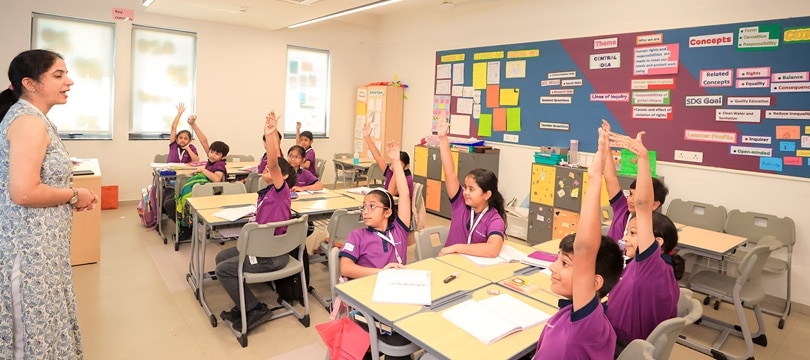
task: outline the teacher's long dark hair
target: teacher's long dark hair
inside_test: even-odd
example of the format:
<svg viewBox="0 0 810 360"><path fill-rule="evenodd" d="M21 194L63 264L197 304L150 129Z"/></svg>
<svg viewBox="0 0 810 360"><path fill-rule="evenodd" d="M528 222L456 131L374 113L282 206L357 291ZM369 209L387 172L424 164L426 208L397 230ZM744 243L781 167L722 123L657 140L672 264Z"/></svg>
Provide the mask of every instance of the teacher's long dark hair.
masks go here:
<svg viewBox="0 0 810 360"><path fill-rule="evenodd" d="M9 87L0 93L0 122L12 105L16 103L22 94L23 88L22 82L24 78L29 78L39 82L41 75L51 68L56 60L63 57L57 53L49 50L34 49L22 52L13 59L9 65L8 76L10 83Z"/></svg>

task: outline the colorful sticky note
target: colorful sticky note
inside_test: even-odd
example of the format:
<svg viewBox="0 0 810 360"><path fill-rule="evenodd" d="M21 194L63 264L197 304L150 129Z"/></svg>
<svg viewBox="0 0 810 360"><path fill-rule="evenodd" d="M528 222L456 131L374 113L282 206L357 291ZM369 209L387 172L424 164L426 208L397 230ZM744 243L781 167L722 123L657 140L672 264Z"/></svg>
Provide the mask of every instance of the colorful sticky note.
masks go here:
<svg viewBox="0 0 810 360"><path fill-rule="evenodd" d="M506 123L507 121L506 127L506 131L521 131L521 108L517 107L518 108L506 108Z"/></svg>
<svg viewBox="0 0 810 360"><path fill-rule="evenodd" d="M493 119L492 114L480 114L479 122L478 127L478 137L488 137L492 135Z"/></svg>
<svg viewBox="0 0 810 360"><path fill-rule="evenodd" d="M505 108L494 108L493 111L493 131L507 131L507 113Z"/></svg>
<svg viewBox="0 0 810 360"><path fill-rule="evenodd" d="M487 85L487 63L483 62L473 63L473 89L485 89Z"/></svg>
<svg viewBox="0 0 810 360"><path fill-rule="evenodd" d="M800 157L784 157L783 159L784 165L789 166L801 166L802 164L802 158Z"/></svg>
<svg viewBox="0 0 810 360"><path fill-rule="evenodd" d="M782 172L783 167L783 163L781 158L766 157L760 157L760 170L774 171L778 172Z"/></svg>
<svg viewBox="0 0 810 360"><path fill-rule="evenodd" d="M515 88L501 88L500 91L500 106L517 106L519 99L519 89Z"/></svg>
<svg viewBox="0 0 810 360"><path fill-rule="evenodd" d="M775 134L777 139L800 139L800 126L776 126Z"/></svg>
<svg viewBox="0 0 810 360"><path fill-rule="evenodd" d="M495 108L499 107L499 85L488 85L486 88L486 106L490 108Z"/></svg>
<svg viewBox="0 0 810 360"><path fill-rule="evenodd" d="M791 141L781 141L779 144L779 150L783 152L792 152L796 150L796 143Z"/></svg>

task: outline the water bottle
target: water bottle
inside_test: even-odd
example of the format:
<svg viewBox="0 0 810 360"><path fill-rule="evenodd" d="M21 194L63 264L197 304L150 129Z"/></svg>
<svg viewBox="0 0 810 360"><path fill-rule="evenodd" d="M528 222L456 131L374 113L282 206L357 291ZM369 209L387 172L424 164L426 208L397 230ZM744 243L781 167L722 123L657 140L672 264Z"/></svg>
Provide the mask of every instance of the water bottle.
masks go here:
<svg viewBox="0 0 810 360"><path fill-rule="evenodd" d="M356 150L353 155L353 164L359 164L359 154Z"/></svg>
<svg viewBox="0 0 810 360"><path fill-rule="evenodd" d="M568 163L571 164L577 164L578 162L578 140L576 139L571 139L570 141L569 156Z"/></svg>

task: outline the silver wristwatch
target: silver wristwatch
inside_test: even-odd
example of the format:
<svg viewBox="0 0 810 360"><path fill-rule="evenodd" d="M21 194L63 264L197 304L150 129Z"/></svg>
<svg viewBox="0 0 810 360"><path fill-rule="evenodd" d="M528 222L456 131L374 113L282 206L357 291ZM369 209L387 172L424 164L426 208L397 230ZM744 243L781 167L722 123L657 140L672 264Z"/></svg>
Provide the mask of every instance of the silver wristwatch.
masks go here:
<svg viewBox="0 0 810 360"><path fill-rule="evenodd" d="M68 202L68 204L73 205L75 205L78 201L79 197L78 192L75 188L71 187L70 189L73 191L73 195Z"/></svg>

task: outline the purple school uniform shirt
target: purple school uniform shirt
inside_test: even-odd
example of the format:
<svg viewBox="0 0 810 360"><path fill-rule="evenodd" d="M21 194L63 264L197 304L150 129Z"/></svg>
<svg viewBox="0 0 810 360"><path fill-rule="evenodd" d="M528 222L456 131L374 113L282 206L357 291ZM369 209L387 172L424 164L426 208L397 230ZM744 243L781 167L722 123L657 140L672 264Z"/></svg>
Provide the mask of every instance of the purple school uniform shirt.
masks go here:
<svg viewBox="0 0 810 360"><path fill-rule="evenodd" d="M624 269L620 280L610 292L607 315L611 322L618 338L628 343L635 339L646 339L656 326L661 322L677 316L677 305L679 298L679 286L674 274L673 267L662 258L658 242L654 241L652 245L642 253L638 254Z"/></svg>
<svg viewBox="0 0 810 360"><path fill-rule="evenodd" d="M310 161L310 167L306 170L309 171L317 180L318 176L317 171L315 167L316 161L316 155L314 150L311 146L309 149L306 149L305 154L304 160L306 161Z"/></svg>
<svg viewBox="0 0 810 360"><path fill-rule="evenodd" d="M314 175L305 169L299 168L297 172L296 186L307 186L315 184L319 180Z"/></svg>
<svg viewBox="0 0 810 360"><path fill-rule="evenodd" d="M412 197L414 192L413 187L414 189L413 177L410 169L405 169L404 172L408 186L410 196ZM384 171L385 180L384 183L384 188L387 189L393 177L393 171L389 164Z"/></svg>
<svg viewBox="0 0 810 360"><path fill-rule="evenodd" d="M260 160L260 161L257 167L257 171L259 174L263 173L267 165L267 153L265 152ZM279 150L279 157L284 157L283 151Z"/></svg>
<svg viewBox="0 0 810 360"><path fill-rule="evenodd" d="M192 161L191 157L186 150L180 148L176 142L169 143L169 150L168 155L167 162L172 163L188 163ZM193 144L189 144L189 148L194 154L198 154L196 148Z"/></svg>
<svg viewBox="0 0 810 360"><path fill-rule="evenodd" d="M483 215L475 214L472 223L470 220L472 211L471 207L465 204L463 194L463 190L460 185L456 196L450 199L452 218L448 235L445 247L456 244L467 244L472 225L481 217L477 224L473 230L470 244L486 243L490 235L499 235L504 238L504 231L505 227L504 222L497 210L493 208L489 208Z"/></svg>
<svg viewBox="0 0 810 360"><path fill-rule="evenodd" d="M623 191L619 191L616 196L610 199L610 204L613 210L613 217L607 235L617 242L622 239L623 239L626 227L629 220L629 212L627 199L624 195Z"/></svg>
<svg viewBox="0 0 810 360"><path fill-rule="evenodd" d="M205 168L207 170L215 173L215 172L219 171L223 173L223 176L221 181L226 181L228 175L227 172L226 165L225 161L220 160L216 162L212 162L209 160L206 165Z"/></svg>
<svg viewBox="0 0 810 360"><path fill-rule="evenodd" d="M573 311L573 304L569 303L564 306L562 300L560 310L548 320L538 342L533 360L557 359L562 360L598 360L602 359L613 360L616 343L616 336L607 317L604 312L604 308L596 295L587 305L577 311Z"/></svg>
<svg viewBox="0 0 810 360"><path fill-rule="evenodd" d="M340 257L347 257L353 261L358 265L371 268L381 269L386 265L390 263L396 263L407 264L407 243L409 230L399 218L397 217L385 233L381 233L394 241L393 245L389 242L381 237L378 230L370 228L363 228L357 229L351 232L340 252Z"/></svg>
<svg viewBox="0 0 810 360"><path fill-rule="evenodd" d="M279 189L271 185L259 191L259 196L257 201L256 218L256 223L263 224L274 222L285 221L291 219L291 198L290 189L285 181ZM280 235L286 233L286 227L278 227L273 234Z"/></svg>

